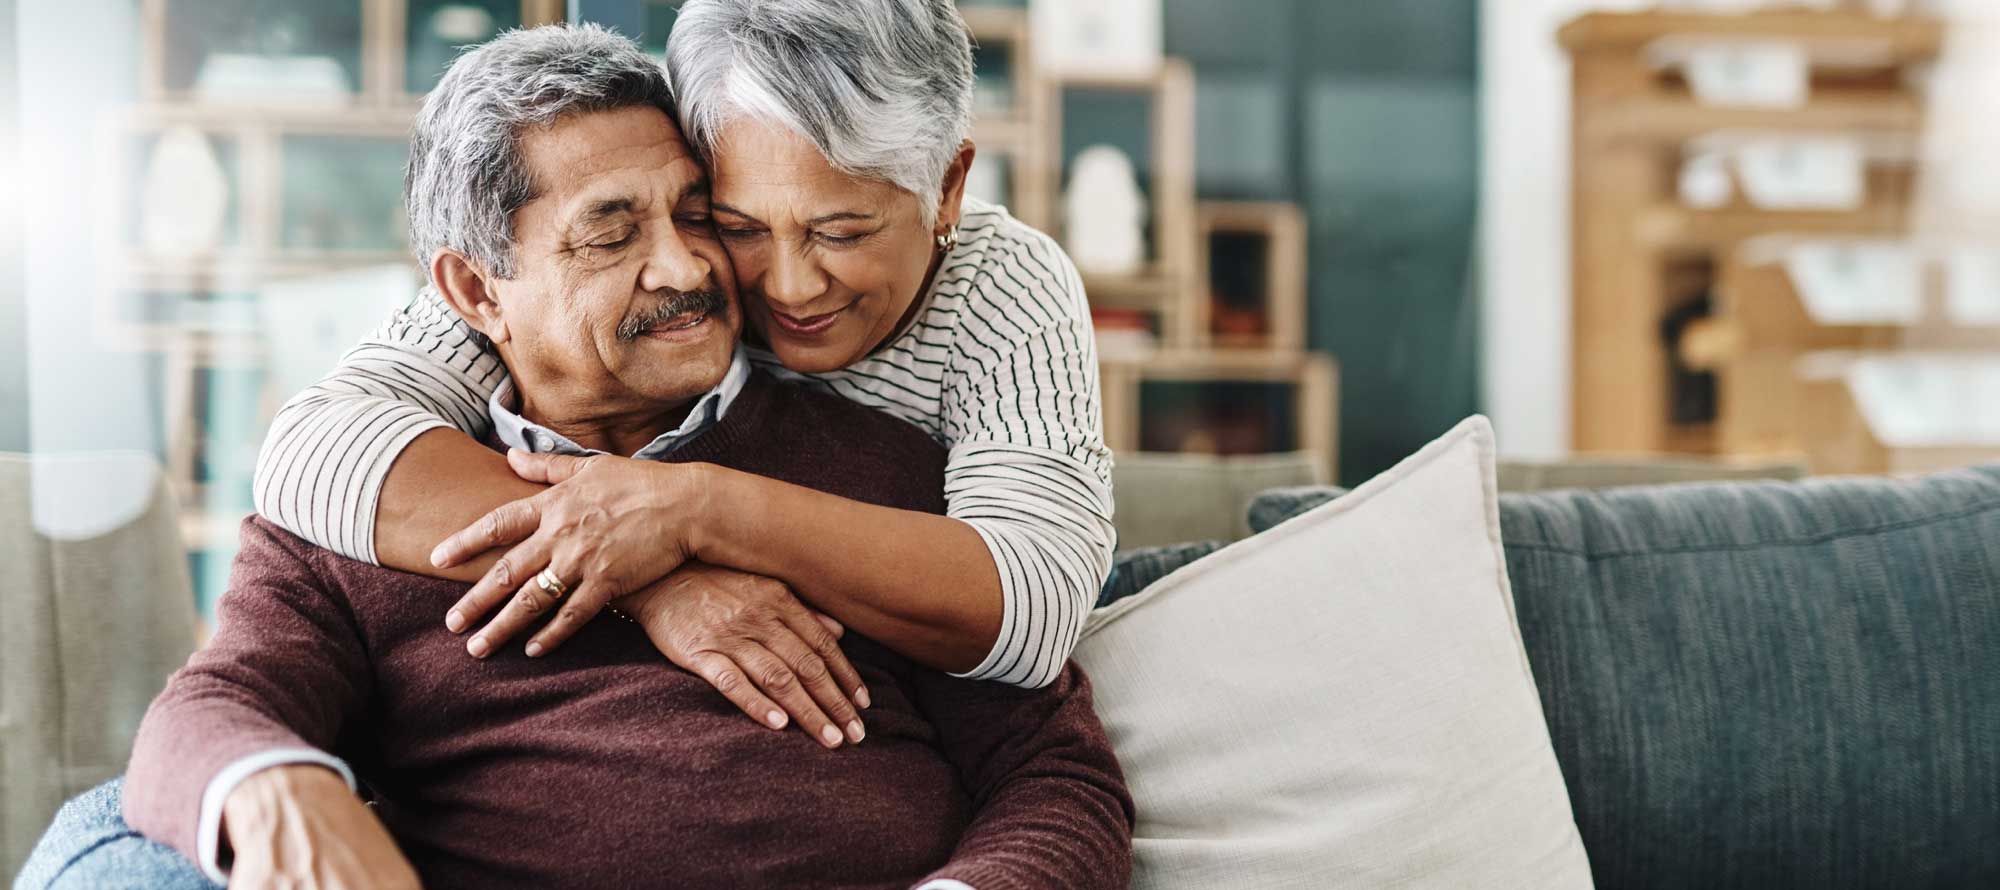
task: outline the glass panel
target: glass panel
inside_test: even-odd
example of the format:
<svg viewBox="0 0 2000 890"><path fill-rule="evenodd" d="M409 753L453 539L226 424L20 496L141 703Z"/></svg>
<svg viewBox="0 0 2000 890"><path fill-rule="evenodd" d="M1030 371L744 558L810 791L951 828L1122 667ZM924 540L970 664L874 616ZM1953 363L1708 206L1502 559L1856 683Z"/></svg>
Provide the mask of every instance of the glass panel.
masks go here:
<svg viewBox="0 0 2000 890"><path fill-rule="evenodd" d="M407 226L401 200L402 174L408 151L405 141L369 137L302 135L283 140L282 247L298 249L396 251L404 249Z"/></svg>
<svg viewBox="0 0 2000 890"><path fill-rule="evenodd" d="M1281 78L1273 74L1225 71L1213 74L1198 70L1196 88L1196 171L1199 194L1205 198L1290 200L1295 194L1289 126L1291 93Z"/></svg>
<svg viewBox="0 0 2000 890"><path fill-rule="evenodd" d="M353 0L168 0L165 21L163 73L165 87L172 92L188 91L210 98L245 96L297 102L322 102L328 94L354 93L361 87L361 3Z"/></svg>
<svg viewBox="0 0 2000 890"><path fill-rule="evenodd" d="M641 41L647 50L657 55L664 55L666 44L679 11L681 0L645 0L644 17L644 32Z"/></svg>
<svg viewBox="0 0 2000 890"><path fill-rule="evenodd" d="M501 31L521 26L521 0L408 0L406 90L413 94L428 93L463 47L485 42Z"/></svg>
<svg viewBox="0 0 2000 890"><path fill-rule="evenodd" d="M1017 100L1015 86L1018 73L1014 64L1015 48L1011 43L999 41L986 41L975 46L974 55L977 78L974 97L975 113L981 115L1012 115Z"/></svg>

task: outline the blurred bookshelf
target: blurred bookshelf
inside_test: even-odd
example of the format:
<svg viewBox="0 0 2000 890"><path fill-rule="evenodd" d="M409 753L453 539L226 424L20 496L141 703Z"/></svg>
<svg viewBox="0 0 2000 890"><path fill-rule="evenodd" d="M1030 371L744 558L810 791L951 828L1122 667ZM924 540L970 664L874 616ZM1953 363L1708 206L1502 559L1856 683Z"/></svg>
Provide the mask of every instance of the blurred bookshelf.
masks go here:
<svg viewBox="0 0 2000 890"><path fill-rule="evenodd" d="M329 369L335 358L417 288L421 273L407 249L401 190L409 131L421 99L463 45L481 42L508 28L561 20L563 0L138 0L139 48L135 101L93 122L98 168L109 174L93 189L101 224L92 235L104 262L94 269L94 336L109 347L149 355L156 366L159 436L204 610L220 592L239 520L251 512L250 481L263 432L279 402Z"/></svg>
<svg viewBox="0 0 2000 890"><path fill-rule="evenodd" d="M1146 207L1144 259L1135 270L1117 274L1081 273L1098 338L1106 441L1116 452L1159 451L1241 454L1310 451L1329 480L1337 476L1338 371L1333 357L1307 350L1307 221L1297 204L1271 200L1202 200L1197 191L1196 76L1191 62L1168 55L1151 71L1085 76L1059 74L1043 66L1026 4L960 2L960 8L975 39L980 85L975 137L980 157L1001 156L1006 173L982 177L995 188L978 196L1006 205L1016 217L1068 244L1063 199L1070 185L1070 163L1085 146L1106 139L1132 159Z"/></svg>
<svg viewBox="0 0 2000 890"><path fill-rule="evenodd" d="M1572 61L1573 445L1582 452L1696 452L1736 458L1805 457L1817 473L1879 473L1936 467L1940 461L2000 457L2000 431L1953 419L1964 410L1936 393L1991 391L2000 338L2000 245L1915 232L1916 185L1927 118L1925 82L1945 42L1946 23L1915 13L1883 14L1842 1L1825 8L1701 14L1672 12L1590 13L1570 21L1558 34Z"/></svg>

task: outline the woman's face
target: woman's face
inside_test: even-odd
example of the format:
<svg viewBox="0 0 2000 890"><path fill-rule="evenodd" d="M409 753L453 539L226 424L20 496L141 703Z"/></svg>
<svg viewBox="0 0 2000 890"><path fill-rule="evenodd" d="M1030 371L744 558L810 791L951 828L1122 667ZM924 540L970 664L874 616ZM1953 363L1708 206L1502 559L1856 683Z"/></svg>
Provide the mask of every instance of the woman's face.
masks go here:
<svg viewBox="0 0 2000 890"><path fill-rule="evenodd" d="M958 188L947 190L937 226L926 226L918 197L886 182L849 176L833 168L810 142L782 127L739 118L722 133L711 169L714 226L734 265L745 318L787 368L808 374L841 368L862 359L889 337L925 284L936 252L935 233L958 219ZM961 183L968 154L946 179Z"/></svg>

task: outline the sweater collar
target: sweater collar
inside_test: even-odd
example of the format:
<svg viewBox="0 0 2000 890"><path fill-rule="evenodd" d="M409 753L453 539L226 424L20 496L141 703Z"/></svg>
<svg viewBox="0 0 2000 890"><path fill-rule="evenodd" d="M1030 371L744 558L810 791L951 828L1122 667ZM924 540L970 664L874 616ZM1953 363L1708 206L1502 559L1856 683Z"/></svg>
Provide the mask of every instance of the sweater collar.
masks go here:
<svg viewBox="0 0 2000 890"><path fill-rule="evenodd" d="M734 353L728 370L719 384L699 398L682 423L675 429L661 434L630 456L642 460L662 460L718 424L733 406L751 375L751 367L740 347ZM569 455L590 455L604 452L584 448L566 437L522 417L518 412L520 401L510 374L500 382L489 399L488 409L498 438L503 445L532 453L551 453Z"/></svg>

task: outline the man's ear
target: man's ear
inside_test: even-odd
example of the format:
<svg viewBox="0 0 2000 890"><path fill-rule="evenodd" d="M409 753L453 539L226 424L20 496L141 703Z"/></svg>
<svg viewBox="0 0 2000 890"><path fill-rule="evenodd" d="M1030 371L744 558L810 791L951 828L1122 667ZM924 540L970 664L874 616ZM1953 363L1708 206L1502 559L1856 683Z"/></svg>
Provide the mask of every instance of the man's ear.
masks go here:
<svg viewBox="0 0 2000 890"><path fill-rule="evenodd" d="M497 344L508 341L508 330L500 304L488 286L487 276L472 260L456 250L444 248L434 254L431 266L431 278L446 303L471 326Z"/></svg>
<svg viewBox="0 0 2000 890"><path fill-rule="evenodd" d="M934 228L940 231L946 231L957 226L962 212L962 201L965 186L976 152L974 143L969 139L961 143L957 154L945 172L938 212L938 223Z"/></svg>

